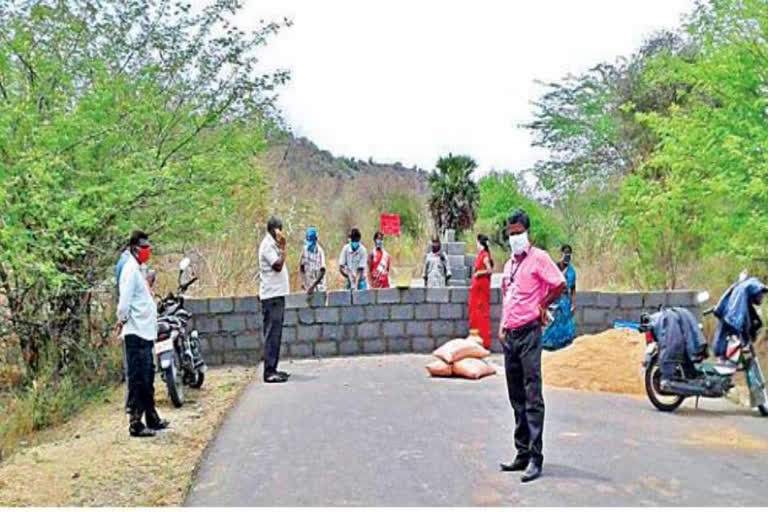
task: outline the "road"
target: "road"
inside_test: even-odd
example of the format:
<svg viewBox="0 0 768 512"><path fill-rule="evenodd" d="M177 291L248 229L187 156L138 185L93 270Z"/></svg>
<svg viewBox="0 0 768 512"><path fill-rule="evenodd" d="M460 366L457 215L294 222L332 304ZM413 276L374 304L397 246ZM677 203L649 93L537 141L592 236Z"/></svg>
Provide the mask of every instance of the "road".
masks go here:
<svg viewBox="0 0 768 512"><path fill-rule="evenodd" d="M282 366L294 374L289 383L281 385L252 382L226 420L204 456L196 482L186 501L189 506L673 506L768 506L768 421L748 410L717 401L702 401L698 410L687 403L675 414L658 413L643 398L546 388L545 459L544 474L539 481L521 485L518 474L498 472L498 462L514 458L512 438L513 415L507 400L503 376L497 375L478 381L428 378L423 367L431 356L406 355L299 361Z"/></svg>

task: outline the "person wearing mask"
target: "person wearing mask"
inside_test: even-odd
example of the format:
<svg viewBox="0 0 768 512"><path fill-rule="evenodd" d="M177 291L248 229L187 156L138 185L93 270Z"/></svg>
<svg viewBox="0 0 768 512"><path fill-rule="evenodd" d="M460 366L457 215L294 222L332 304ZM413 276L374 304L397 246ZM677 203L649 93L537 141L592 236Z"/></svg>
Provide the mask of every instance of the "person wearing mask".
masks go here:
<svg viewBox="0 0 768 512"><path fill-rule="evenodd" d="M517 455L512 463L500 465L503 471L524 471L520 481L527 482L537 479L542 474L543 458L543 431L545 407L542 392L541 361L541 337L542 325L546 324L547 308L565 290L565 281L561 272L546 252L531 245L528 236L530 221L524 210L518 209L508 218L508 231L511 256L504 267L501 289L503 297L502 318L498 333L503 347L507 388L510 402L514 411L515 423L514 439Z"/></svg>
<svg viewBox="0 0 768 512"><path fill-rule="evenodd" d="M316 227L309 227L306 233L306 242L300 258L300 272L302 279L302 289L311 295L316 291L326 291L326 262L324 250L320 245L318 241L318 232Z"/></svg>
<svg viewBox="0 0 768 512"><path fill-rule="evenodd" d="M425 287L430 288L446 287L451 277L450 267L446 256L441 250L441 243L439 237L436 236L432 238L431 252L426 255L424 267L424 281Z"/></svg>
<svg viewBox="0 0 768 512"><path fill-rule="evenodd" d="M346 280L345 287L352 290L362 290L367 289L367 284L365 275L366 271L367 254L367 250L361 243L361 234L358 228L352 228L350 232L349 243L344 246L339 257L339 266L340 272Z"/></svg>
<svg viewBox="0 0 768 512"><path fill-rule="evenodd" d="M283 226L281 220L272 215L267 222L267 232L259 247L258 254L258 262L260 274L260 282L259 297L261 302L263 319L264 359L263 381L267 383L282 383L287 381L290 375L286 372L278 371L278 367L281 345L283 321L285 306L285 297L289 292L289 276L286 261L286 240L282 233Z"/></svg>
<svg viewBox="0 0 768 512"><path fill-rule="evenodd" d="M470 289L469 300L469 330L477 330L483 341L483 346L488 350L491 346L491 316L490 312L491 278L494 264L490 254L488 243L489 239L486 235L480 234L477 238L477 251Z"/></svg>
<svg viewBox="0 0 768 512"><path fill-rule="evenodd" d="M573 314L575 310L576 273L571 263L572 247L568 244L564 244L561 248L561 259L557 264L565 279L566 285L565 290L556 301L552 319L542 335L542 347L546 350L555 350L563 348L569 345L575 337L575 324Z"/></svg>
<svg viewBox="0 0 768 512"><path fill-rule="evenodd" d="M129 241L129 254L120 271L119 290L119 298L117 310L117 326L125 349L128 391L127 406L129 413L129 434L135 437L150 437L155 435L155 431L165 429L170 423L161 419L156 411L154 399L154 369L152 348L157 337L157 308L152 296L149 284L140 269L140 265L147 263L151 255L151 248L147 234L140 231L134 231ZM142 421L143 416L146 421L146 426Z"/></svg>
<svg viewBox="0 0 768 512"><path fill-rule="evenodd" d="M389 276L391 259L389 254L383 247L383 241L384 235L378 230L374 236L374 241L375 247L368 259L368 265L371 278L371 284L372 288L390 288Z"/></svg>

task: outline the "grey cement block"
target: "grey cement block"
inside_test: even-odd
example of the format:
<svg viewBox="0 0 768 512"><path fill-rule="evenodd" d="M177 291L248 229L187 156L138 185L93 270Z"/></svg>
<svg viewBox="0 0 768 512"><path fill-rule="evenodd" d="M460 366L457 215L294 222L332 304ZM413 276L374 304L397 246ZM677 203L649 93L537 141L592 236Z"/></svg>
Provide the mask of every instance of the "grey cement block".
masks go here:
<svg viewBox="0 0 768 512"><path fill-rule="evenodd" d="M391 306L390 315L391 320L409 320L414 318L414 306L409 304L404 305L395 305Z"/></svg>
<svg viewBox="0 0 768 512"><path fill-rule="evenodd" d="M425 337L429 335L429 326L428 322L424 321L411 321L406 323L406 334L409 336L416 336Z"/></svg>
<svg viewBox="0 0 768 512"><path fill-rule="evenodd" d="M400 302L400 291L395 288L390 288L388 289L381 289L377 290L376 299L376 304L396 304Z"/></svg>
<svg viewBox="0 0 768 512"><path fill-rule="evenodd" d="M296 309L300 326L301 325L311 325L315 323L315 313L314 315L315 310L305 307L306 308Z"/></svg>
<svg viewBox="0 0 768 512"><path fill-rule="evenodd" d="M224 364L224 352L210 352L205 354L204 353L204 358L208 366L218 366Z"/></svg>
<svg viewBox="0 0 768 512"><path fill-rule="evenodd" d="M420 353L429 353L435 350L436 346L435 339L428 337L418 337L412 339L412 348L413 352Z"/></svg>
<svg viewBox="0 0 768 512"><path fill-rule="evenodd" d="M454 322L446 320L438 320L430 322L430 332L432 337L450 336L454 336Z"/></svg>
<svg viewBox="0 0 768 512"><path fill-rule="evenodd" d="M261 313L248 313L244 314L246 321L246 330L251 331L258 332L262 331L263 322L263 318Z"/></svg>
<svg viewBox="0 0 768 512"><path fill-rule="evenodd" d="M397 338L387 340L387 348L389 353L403 353L410 352L411 348L410 338Z"/></svg>
<svg viewBox="0 0 768 512"><path fill-rule="evenodd" d="M232 351L223 353L224 359L224 364L239 365L244 365L249 366L257 364L260 360L261 352L254 350L242 350L238 351Z"/></svg>
<svg viewBox="0 0 768 512"><path fill-rule="evenodd" d="M308 297L308 301L310 306L314 308L319 307L325 307L327 298L326 292L316 292Z"/></svg>
<svg viewBox="0 0 768 512"><path fill-rule="evenodd" d="M317 323L328 324L335 324L339 322L339 308L334 308L329 307L325 308L319 308L315 309L315 319Z"/></svg>
<svg viewBox="0 0 768 512"><path fill-rule="evenodd" d="M313 352L313 348L311 344L305 343L300 344L295 344L289 345L289 355L293 357L308 357L312 356Z"/></svg>
<svg viewBox="0 0 768 512"><path fill-rule="evenodd" d="M234 302L232 298L216 298L214 299L209 299L209 308L210 312L216 314L229 313L234 310Z"/></svg>
<svg viewBox="0 0 768 512"><path fill-rule="evenodd" d="M404 336L405 332L405 322L393 322L389 321L382 324L382 333L385 338L395 338Z"/></svg>
<svg viewBox="0 0 768 512"><path fill-rule="evenodd" d="M235 347L239 350L259 350L262 346L262 338L260 335L250 334L243 334L235 337Z"/></svg>
<svg viewBox="0 0 768 512"><path fill-rule="evenodd" d="M285 309L294 309L305 308L309 306L309 302L308 297L306 293L293 293L285 296Z"/></svg>
<svg viewBox="0 0 768 512"><path fill-rule="evenodd" d="M463 320L459 320L454 322L454 336L459 337L467 337L469 334L469 326L468 322ZM493 327L491 331L493 334Z"/></svg>
<svg viewBox="0 0 768 512"><path fill-rule="evenodd" d="M346 324L361 323L365 318L365 312L362 306L351 306L349 307L345 307L341 309L341 323Z"/></svg>
<svg viewBox="0 0 768 512"><path fill-rule="evenodd" d="M196 315L203 314L208 312L208 299L185 299L185 307L192 315Z"/></svg>
<svg viewBox="0 0 768 512"><path fill-rule="evenodd" d="M378 322L367 322L360 324L357 328L357 338L365 340L366 339L376 339L381 337L381 324Z"/></svg>
<svg viewBox="0 0 768 512"><path fill-rule="evenodd" d="M327 306L346 306L351 305L351 295L350 291L333 291L327 293Z"/></svg>
<svg viewBox="0 0 768 512"><path fill-rule="evenodd" d="M450 294L450 302L453 303L464 304L468 303L469 297L469 288L452 288Z"/></svg>
<svg viewBox="0 0 768 512"><path fill-rule="evenodd" d="M606 310L602 310L590 308L586 308L584 311L584 324L589 324L606 325Z"/></svg>
<svg viewBox="0 0 768 512"><path fill-rule="evenodd" d="M365 317L366 321L374 321L389 320L389 306L365 306Z"/></svg>
<svg viewBox="0 0 768 512"><path fill-rule="evenodd" d="M200 345L200 349L203 355L204 355L211 351L211 347L209 341L207 337L202 337L199 339Z"/></svg>
<svg viewBox="0 0 768 512"><path fill-rule="evenodd" d="M492 288L491 291L491 304L501 304L501 292L500 288Z"/></svg>
<svg viewBox="0 0 768 512"><path fill-rule="evenodd" d="M338 347L336 342L329 342L318 342L314 344L314 355L321 357L329 357L338 355L339 351Z"/></svg>
<svg viewBox="0 0 768 512"><path fill-rule="evenodd" d="M232 350L235 348L233 339L227 335L221 336L217 335L215 336L211 336L208 338L210 347L213 352L224 352Z"/></svg>
<svg viewBox="0 0 768 512"><path fill-rule="evenodd" d="M464 311L468 307L462 304L440 304L439 309L439 319L461 319Z"/></svg>
<svg viewBox="0 0 768 512"><path fill-rule="evenodd" d="M503 353L503 348L500 341L497 336L492 336L491 345L491 352L494 353Z"/></svg>
<svg viewBox="0 0 768 512"><path fill-rule="evenodd" d="M340 325L327 324L322 326L322 339L327 340L341 341L344 337L344 328Z"/></svg>
<svg viewBox="0 0 768 512"><path fill-rule="evenodd" d="M423 304L415 306L415 318L419 320L430 320L438 318L439 314L438 305L436 304Z"/></svg>
<svg viewBox="0 0 768 512"><path fill-rule="evenodd" d="M352 298L352 304L357 305L367 305L375 303L376 297L376 290L356 290L351 292Z"/></svg>
<svg viewBox="0 0 768 512"><path fill-rule="evenodd" d="M600 308L613 308L619 306L619 299L618 294L614 293L600 293L597 297L597 302L596 306Z"/></svg>
<svg viewBox="0 0 768 512"><path fill-rule="evenodd" d="M317 325L311 326L299 326L297 333L297 341L307 341L312 342L320 338L321 334L321 326Z"/></svg>
<svg viewBox="0 0 768 512"><path fill-rule="evenodd" d="M441 245L442 249L444 250L447 255L458 255L462 256L462 261L465 253L466 247L466 243L462 242L447 242Z"/></svg>
<svg viewBox="0 0 768 512"><path fill-rule="evenodd" d="M231 333L237 333L242 332L246 330L246 326L245 315L241 314L230 314L221 316L220 321L221 330Z"/></svg>
<svg viewBox="0 0 768 512"><path fill-rule="evenodd" d="M194 324L196 329L202 334L219 332L220 329L219 324L219 319L217 316L207 315L205 316L199 316L194 318Z"/></svg>
<svg viewBox="0 0 768 512"><path fill-rule="evenodd" d="M643 306L648 309L652 308L656 308L661 305L662 306L666 306L667 294L663 292L650 292L645 294Z"/></svg>
<svg viewBox="0 0 768 512"><path fill-rule="evenodd" d="M619 295L619 307L624 308L643 308L643 293L623 293ZM576 298L578 303L579 297L577 293Z"/></svg>
<svg viewBox="0 0 768 512"><path fill-rule="evenodd" d="M343 325L344 331L343 336L345 340L354 340L358 338L356 338L357 332L357 325L353 324L349 324L347 325Z"/></svg>
<svg viewBox="0 0 768 512"><path fill-rule="evenodd" d="M576 302L579 306L588 307L592 307L597 305L597 303L599 292L587 291L579 291L577 288L576 297Z"/></svg>
<svg viewBox="0 0 768 512"><path fill-rule="evenodd" d="M357 355L363 353L359 342L354 340L346 340L339 343L339 353L342 355Z"/></svg>
<svg viewBox="0 0 768 512"><path fill-rule="evenodd" d="M493 319L500 320L502 315L502 305L500 304L496 304L491 306L491 317L493 321Z"/></svg>
<svg viewBox="0 0 768 512"><path fill-rule="evenodd" d="M448 303L450 300L450 288L428 288L426 291L426 301L429 303Z"/></svg>
<svg viewBox="0 0 768 512"><path fill-rule="evenodd" d="M234 311L240 313L258 313L261 311L260 302L257 297L240 297L235 299L234 307Z"/></svg>
<svg viewBox="0 0 768 512"><path fill-rule="evenodd" d="M296 326L298 323L298 315L297 310L286 310L284 313L283 326Z"/></svg>
<svg viewBox="0 0 768 512"><path fill-rule="evenodd" d="M295 343L297 340L297 327L282 327L282 343Z"/></svg>
<svg viewBox="0 0 768 512"><path fill-rule="evenodd" d="M667 292L667 298L666 303L668 306L672 306L690 308L698 305L696 301L696 295L698 292L685 290L687 291L673 291Z"/></svg>
<svg viewBox="0 0 768 512"><path fill-rule="evenodd" d="M369 340L363 342L363 354L373 354L384 353L386 350L386 345L384 341L379 339L380 340Z"/></svg>
<svg viewBox="0 0 768 512"><path fill-rule="evenodd" d="M401 298L400 302L403 304L417 304L424 303L426 299L426 294L424 288L410 288L401 291Z"/></svg>

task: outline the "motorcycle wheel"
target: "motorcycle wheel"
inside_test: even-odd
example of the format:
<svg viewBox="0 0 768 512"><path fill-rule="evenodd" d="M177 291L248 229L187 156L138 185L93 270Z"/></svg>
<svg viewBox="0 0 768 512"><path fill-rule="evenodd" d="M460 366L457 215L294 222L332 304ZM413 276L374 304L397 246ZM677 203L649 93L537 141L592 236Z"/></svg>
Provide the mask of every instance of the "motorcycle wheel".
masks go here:
<svg viewBox="0 0 768 512"><path fill-rule="evenodd" d="M170 366L164 370L165 374L165 379L170 399L174 406L178 408L182 406L184 402L184 396L182 378L178 361L178 357L174 351Z"/></svg>
<svg viewBox="0 0 768 512"><path fill-rule="evenodd" d="M197 389L201 388L204 382L205 377L205 373L204 372L200 370L196 370L194 375L193 380L190 384L190 387Z"/></svg>
<svg viewBox="0 0 768 512"><path fill-rule="evenodd" d="M659 410L665 412L671 412L677 409L684 401L685 397L677 395L663 395L660 389L661 371L658 362L658 358L654 358L646 369L645 374L645 387L647 395L651 403Z"/></svg>

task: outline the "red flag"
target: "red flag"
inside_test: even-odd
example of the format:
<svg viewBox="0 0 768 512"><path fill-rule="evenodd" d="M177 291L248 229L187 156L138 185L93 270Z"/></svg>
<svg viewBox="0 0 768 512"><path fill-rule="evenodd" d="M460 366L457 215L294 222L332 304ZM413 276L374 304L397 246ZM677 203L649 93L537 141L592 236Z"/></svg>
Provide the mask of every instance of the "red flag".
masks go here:
<svg viewBox="0 0 768 512"><path fill-rule="evenodd" d="M389 214L383 213L380 217L380 230L384 235L391 236L400 236L400 216L397 214Z"/></svg>

